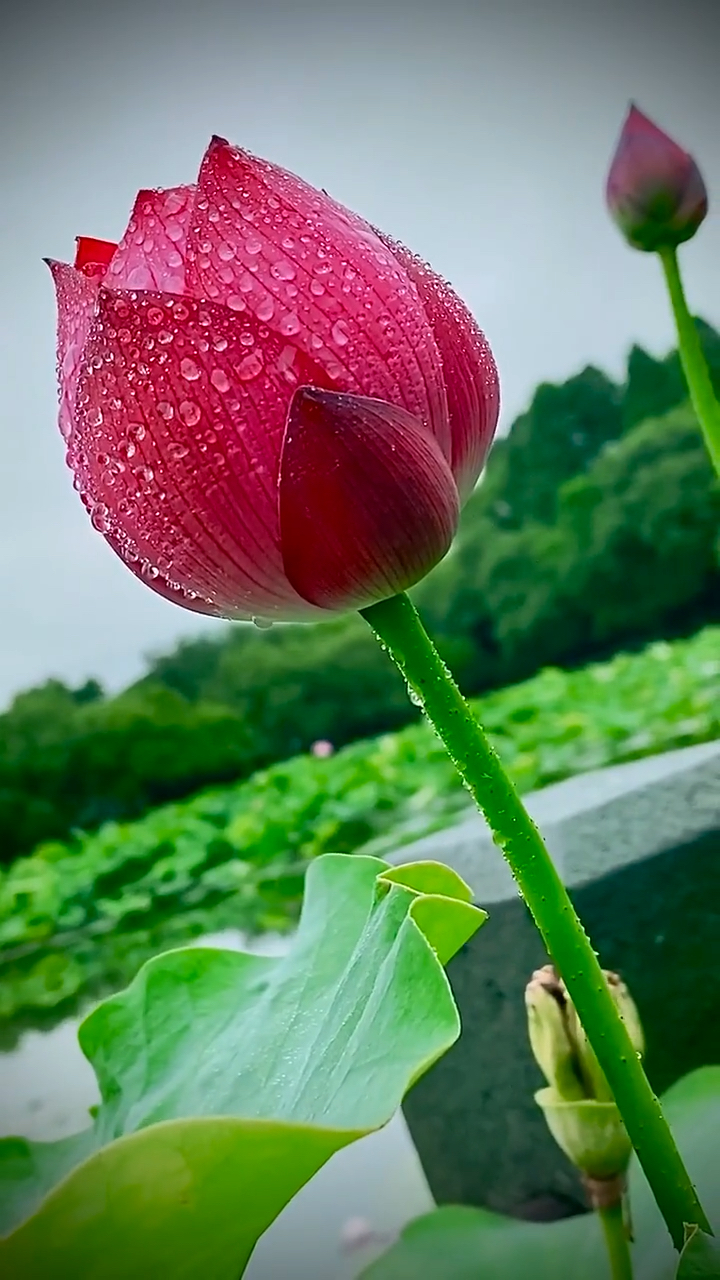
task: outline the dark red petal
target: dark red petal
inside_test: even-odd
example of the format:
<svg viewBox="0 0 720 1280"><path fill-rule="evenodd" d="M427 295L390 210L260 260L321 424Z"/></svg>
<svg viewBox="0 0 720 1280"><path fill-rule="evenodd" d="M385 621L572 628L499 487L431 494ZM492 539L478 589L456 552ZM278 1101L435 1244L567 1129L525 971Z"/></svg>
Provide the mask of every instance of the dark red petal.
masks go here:
<svg viewBox="0 0 720 1280"><path fill-rule="evenodd" d="M196 610L232 617L302 618L313 615L311 607L297 596L285 577L279 543L277 479L281 446L290 401L299 383L324 375L288 342L271 336L261 339L259 323L251 316L241 319L225 307L146 292L113 292L102 287L98 296L98 314L86 342L76 396L69 460L93 523L135 572L156 589Z"/></svg>
<svg viewBox="0 0 720 1280"><path fill-rule="evenodd" d="M293 399L282 451L280 478L280 523L283 560L287 577L301 596L315 605L332 610L358 609L408 588L425 575L448 550L458 523L459 499L450 468L433 435L405 410L377 400L302 387Z"/></svg>
<svg viewBox="0 0 720 1280"><path fill-rule="evenodd" d="M394 253L415 285L432 327L443 365L452 441L451 463L461 500L465 500L472 491L485 463L497 427L500 405L500 393L498 373L489 344L470 312L448 283L403 245L383 235L382 239Z"/></svg>
<svg viewBox="0 0 720 1280"><path fill-rule="evenodd" d="M116 243L89 237L76 237L76 251L74 263L74 267L93 279L101 280L106 273L108 266L118 247Z"/></svg>
<svg viewBox="0 0 720 1280"><path fill-rule="evenodd" d="M192 212L192 205L195 189L192 185L174 188L142 191L138 193L128 227L110 264L105 282L114 288L147 289L182 295L185 285L185 256L187 235Z"/></svg>
<svg viewBox="0 0 720 1280"><path fill-rule="evenodd" d="M449 457L450 445L447 406L441 363L431 327L406 272L366 222L292 174L215 138L208 149L200 171L187 256L187 289L189 293L222 301L242 314L248 310L278 335L290 338L326 370L336 389L376 397L400 405L428 424Z"/></svg>
<svg viewBox="0 0 720 1280"><path fill-rule="evenodd" d="M58 316L57 325L57 369L59 404L59 426L64 439L68 440L72 432L73 413L80 362L91 324L96 312L98 291L98 282L68 264L47 260L55 284Z"/></svg>

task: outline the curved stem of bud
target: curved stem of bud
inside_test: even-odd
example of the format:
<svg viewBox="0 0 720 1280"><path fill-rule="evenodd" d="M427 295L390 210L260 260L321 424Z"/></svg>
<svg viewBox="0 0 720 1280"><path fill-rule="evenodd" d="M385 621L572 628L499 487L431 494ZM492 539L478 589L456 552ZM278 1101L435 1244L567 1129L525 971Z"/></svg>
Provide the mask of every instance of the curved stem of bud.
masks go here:
<svg viewBox="0 0 720 1280"><path fill-rule="evenodd" d="M595 953L540 834L526 810L512 782L441 659L408 596L402 593L360 611L391 656L420 702L489 825L542 936L550 956L562 976L589 1041L606 1076L627 1131L678 1251L683 1247L686 1222L708 1230L707 1221L659 1103L650 1086L640 1060L614 1002Z"/></svg>
<svg viewBox="0 0 720 1280"><path fill-rule="evenodd" d="M720 405L716 398L703 351L694 321L687 306L676 249L668 246L657 250L663 267L674 315L678 337L680 358L690 394L692 404L702 429L710 456L716 471L720 476Z"/></svg>

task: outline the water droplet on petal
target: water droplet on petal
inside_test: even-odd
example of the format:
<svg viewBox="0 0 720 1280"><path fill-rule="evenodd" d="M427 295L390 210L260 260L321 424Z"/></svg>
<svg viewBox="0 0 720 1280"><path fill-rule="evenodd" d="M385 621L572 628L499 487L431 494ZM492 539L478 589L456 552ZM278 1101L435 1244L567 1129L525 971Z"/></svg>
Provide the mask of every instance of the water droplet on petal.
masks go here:
<svg viewBox="0 0 720 1280"><path fill-rule="evenodd" d="M224 337L221 336L216 338L213 342L213 347L216 352L221 352L227 349L228 343Z"/></svg>
<svg viewBox="0 0 720 1280"><path fill-rule="evenodd" d="M230 383L224 370L220 368L214 368L210 376L210 380L212 384L219 392L223 393L229 390Z"/></svg>
<svg viewBox="0 0 720 1280"><path fill-rule="evenodd" d="M157 410L161 417L167 421L171 420L174 415L174 408L172 404L166 401L160 401L157 405Z"/></svg>
<svg viewBox="0 0 720 1280"><path fill-rule="evenodd" d="M289 261L281 260L271 265L271 274L278 279L288 281L293 280L296 274L296 269Z"/></svg>
<svg viewBox="0 0 720 1280"><path fill-rule="evenodd" d="M164 345L167 345L173 342L174 337L173 333L167 330L162 330L158 333L157 338L158 342Z"/></svg>
<svg viewBox="0 0 720 1280"><path fill-rule="evenodd" d="M310 283L310 290L313 295L318 297L323 295L325 292L325 287L320 281L313 278Z"/></svg>
<svg viewBox="0 0 720 1280"><path fill-rule="evenodd" d="M243 381L247 381L257 376L260 372L263 365L263 360L260 352L252 352L240 362L237 369L238 375Z"/></svg>
<svg viewBox="0 0 720 1280"><path fill-rule="evenodd" d="M268 321L273 317L275 306L273 299L269 296L259 304L256 313L257 317L262 321Z"/></svg>
<svg viewBox="0 0 720 1280"><path fill-rule="evenodd" d="M256 237L250 237L245 243L245 252L250 256L256 256L262 251L262 242Z"/></svg>
<svg viewBox="0 0 720 1280"><path fill-rule="evenodd" d="M120 455L126 459L130 459L136 454L136 447L132 440L128 439L118 441L117 450Z"/></svg>
<svg viewBox="0 0 720 1280"><path fill-rule="evenodd" d="M102 503L98 503L92 508L91 515L91 523L96 530L102 533L107 532L110 526L109 513L108 507Z"/></svg>
<svg viewBox="0 0 720 1280"><path fill-rule="evenodd" d="M132 472L141 490L145 490L150 486L154 476L154 472L152 468L147 466L139 466Z"/></svg>
<svg viewBox="0 0 720 1280"><path fill-rule="evenodd" d="M127 432L130 438L138 442L142 441L146 434L146 429L143 423L136 422L128 425Z"/></svg>
<svg viewBox="0 0 720 1280"><path fill-rule="evenodd" d="M179 414L182 420L186 425L191 427L197 424L202 416L200 408L194 401L184 400L179 407Z"/></svg>
<svg viewBox="0 0 720 1280"><path fill-rule="evenodd" d="M246 304L243 298L236 294L228 296L226 304L231 311L241 311L246 309Z"/></svg>
<svg viewBox="0 0 720 1280"><path fill-rule="evenodd" d="M254 337L251 332L246 330L242 332L239 339L241 344L245 346L252 346L254 342Z"/></svg>
<svg viewBox="0 0 720 1280"><path fill-rule="evenodd" d="M101 425L103 421L103 413L99 406L92 406L87 413L87 421L89 426L96 427Z"/></svg>
<svg viewBox="0 0 720 1280"><path fill-rule="evenodd" d="M218 246L218 256L221 261L228 262L234 258L235 254L234 247L225 241Z"/></svg>
<svg viewBox="0 0 720 1280"><path fill-rule="evenodd" d="M300 321L296 313L291 313L284 317L280 325L280 332L286 336L291 336L298 333L301 327Z"/></svg>
<svg viewBox="0 0 720 1280"><path fill-rule="evenodd" d="M178 461L186 457L189 451L188 447L178 441L174 441L169 444L167 449L168 457L174 461Z"/></svg>
<svg viewBox="0 0 720 1280"><path fill-rule="evenodd" d="M337 345L342 347L347 345L349 340L349 336L347 331L347 327L344 321L338 320L332 327L331 331L333 340Z"/></svg>
<svg viewBox="0 0 720 1280"><path fill-rule="evenodd" d="M201 369L195 361L189 358L185 358L181 361L180 370L182 377L188 381L197 381L201 375Z"/></svg>
<svg viewBox="0 0 720 1280"><path fill-rule="evenodd" d="M254 616L252 618L252 622L255 627L261 630L268 630L272 628L273 624L272 620Z"/></svg>

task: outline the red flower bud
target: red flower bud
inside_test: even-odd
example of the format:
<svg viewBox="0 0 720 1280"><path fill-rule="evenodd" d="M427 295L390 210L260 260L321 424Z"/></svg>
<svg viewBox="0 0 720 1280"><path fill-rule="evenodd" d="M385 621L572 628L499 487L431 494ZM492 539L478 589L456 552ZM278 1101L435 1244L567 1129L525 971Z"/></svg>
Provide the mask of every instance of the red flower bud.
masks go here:
<svg viewBox="0 0 720 1280"><path fill-rule="evenodd" d="M293 175L213 138L195 185L140 193L120 244L80 239L75 266L50 263L57 289L60 421L77 487L97 529L135 573L160 593L195 611L236 618L294 619L369 604L419 579L447 550L457 519L458 493L467 497L484 463L498 418L498 382L492 355L472 316L449 287L427 267L342 206Z"/></svg>
<svg viewBox="0 0 720 1280"><path fill-rule="evenodd" d="M625 122L607 179L606 196L609 211L631 246L644 251L656 251L664 247L675 247L693 236L706 216L708 205L706 187L695 160L632 104Z"/></svg>

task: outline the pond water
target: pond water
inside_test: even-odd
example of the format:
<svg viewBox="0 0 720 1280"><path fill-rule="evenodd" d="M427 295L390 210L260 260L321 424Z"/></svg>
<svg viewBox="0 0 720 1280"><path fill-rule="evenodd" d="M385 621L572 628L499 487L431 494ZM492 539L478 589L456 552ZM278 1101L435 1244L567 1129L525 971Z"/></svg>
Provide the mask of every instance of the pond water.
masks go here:
<svg viewBox="0 0 720 1280"><path fill-rule="evenodd" d="M352 1280L409 1219L432 1207L432 1199L401 1113L384 1129L339 1152L298 1195L261 1240L245 1275L247 1280ZM94 1073L80 1051L76 1037L79 1016L67 1020L48 1031L26 1030L12 1051L0 1055L0 1135L17 1134L38 1140L54 1140L87 1127L88 1108L98 1100ZM287 945L287 940L270 935L249 940L234 930L199 939L196 945L215 945L278 955Z"/></svg>

